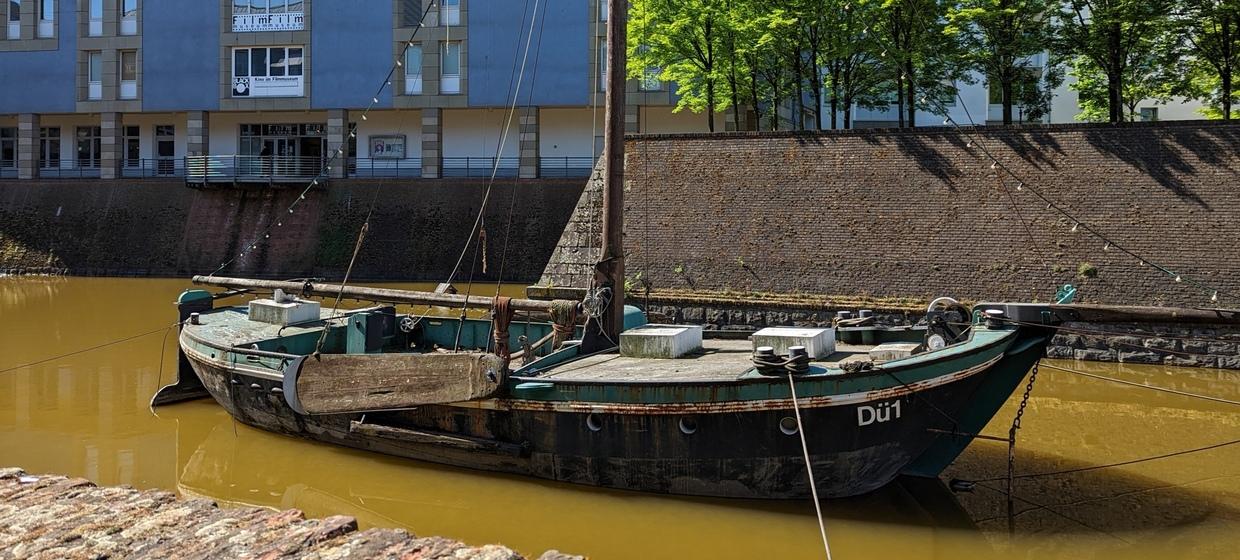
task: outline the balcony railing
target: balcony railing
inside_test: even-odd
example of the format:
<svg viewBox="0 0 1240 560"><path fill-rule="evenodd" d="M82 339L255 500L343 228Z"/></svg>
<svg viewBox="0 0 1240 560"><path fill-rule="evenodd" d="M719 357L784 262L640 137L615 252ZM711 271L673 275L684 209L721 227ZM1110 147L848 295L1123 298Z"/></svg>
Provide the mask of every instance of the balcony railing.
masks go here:
<svg viewBox="0 0 1240 560"><path fill-rule="evenodd" d="M127 178L184 177L186 173L186 158L165 158L143 159L127 159L122 162L121 176Z"/></svg>
<svg viewBox="0 0 1240 560"><path fill-rule="evenodd" d="M100 160L71 160L63 159L53 165L46 165L42 161L37 173L40 178L99 178L101 173Z"/></svg>
<svg viewBox="0 0 1240 560"><path fill-rule="evenodd" d="M541 178L563 178L588 177L591 173L596 159L592 157L542 157L539 164Z"/></svg>
<svg viewBox="0 0 1240 560"><path fill-rule="evenodd" d="M348 173L350 177L367 178L417 178L422 176L422 158L390 159L350 158L348 164Z"/></svg>
<svg viewBox="0 0 1240 560"><path fill-rule="evenodd" d="M299 183L309 181L321 176L325 170L322 158L313 156L309 157L281 156L253 156L232 155L228 156L190 156L185 159L185 172L186 182L196 184L222 182L275 184L282 183Z"/></svg>
<svg viewBox="0 0 1240 560"><path fill-rule="evenodd" d="M490 177L494 169L496 177L512 178L518 176L520 159L516 157L444 157L442 163L442 177L448 178L457 177L466 177L477 178ZM498 169L496 166L498 158Z"/></svg>
<svg viewBox="0 0 1240 560"><path fill-rule="evenodd" d="M0 161L0 178L16 178L18 175L18 171L15 165L15 162L11 162L6 160L7 161Z"/></svg>

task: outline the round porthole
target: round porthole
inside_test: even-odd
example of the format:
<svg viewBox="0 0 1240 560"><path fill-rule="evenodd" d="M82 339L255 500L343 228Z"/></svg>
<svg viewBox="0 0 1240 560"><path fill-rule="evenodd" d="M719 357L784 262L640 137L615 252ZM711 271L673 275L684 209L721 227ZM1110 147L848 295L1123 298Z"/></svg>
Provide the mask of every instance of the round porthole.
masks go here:
<svg viewBox="0 0 1240 560"><path fill-rule="evenodd" d="M596 432L600 431L602 428L602 424L601 420L598 415L594 414L588 414L586 418L586 424L589 430Z"/></svg>
<svg viewBox="0 0 1240 560"><path fill-rule="evenodd" d="M779 425L780 431L786 435L795 435L798 431L798 427L796 419L792 417L785 417L780 420Z"/></svg>
<svg viewBox="0 0 1240 560"><path fill-rule="evenodd" d="M682 433L688 435L695 433L697 431L698 427L696 420L689 418L681 418L679 422L679 428Z"/></svg>

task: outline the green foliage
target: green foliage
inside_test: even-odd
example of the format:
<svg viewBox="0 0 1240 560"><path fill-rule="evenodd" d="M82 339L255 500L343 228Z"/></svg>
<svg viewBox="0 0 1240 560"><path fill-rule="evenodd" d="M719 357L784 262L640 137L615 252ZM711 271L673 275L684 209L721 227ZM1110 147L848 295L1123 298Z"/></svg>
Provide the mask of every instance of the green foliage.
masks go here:
<svg viewBox="0 0 1240 560"><path fill-rule="evenodd" d="M1092 264L1088 262L1083 262L1078 265L1077 274L1079 278L1094 278L1098 276L1098 269Z"/></svg>
<svg viewBox="0 0 1240 560"><path fill-rule="evenodd" d="M1234 118L1240 110L1240 87L1235 76L1240 70L1240 0L1183 0L1179 11L1171 17L1172 34L1176 39L1171 43L1168 62L1176 67L1171 86L1175 94L1202 101L1207 106L1204 114L1210 118Z"/></svg>
<svg viewBox="0 0 1240 560"><path fill-rule="evenodd" d="M1052 39L1054 30L1050 16L1058 6L1058 0L961 0L948 9L945 33L959 42L962 62L986 75L990 90L999 92L999 103L1004 106L1004 124L1012 123L1012 105L1021 105L1025 119L1038 120L1049 110L1051 93L1059 81L1053 65L1035 64L1035 56L1045 51Z"/></svg>

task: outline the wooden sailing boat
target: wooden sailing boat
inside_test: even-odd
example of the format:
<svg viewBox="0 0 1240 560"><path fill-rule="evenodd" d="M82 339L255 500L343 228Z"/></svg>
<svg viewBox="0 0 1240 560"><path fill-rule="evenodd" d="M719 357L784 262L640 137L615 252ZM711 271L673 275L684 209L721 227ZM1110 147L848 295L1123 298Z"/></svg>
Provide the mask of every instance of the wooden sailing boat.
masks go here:
<svg viewBox="0 0 1240 560"><path fill-rule="evenodd" d="M836 351L820 358L790 348L788 356L753 348L747 340L708 340L686 356L669 360L616 351L617 343L646 323L640 311L624 305L623 201L624 2L611 2L608 23L608 78L604 158L604 245L594 287L584 302L509 299L308 283L195 276L196 283L238 290L274 290L276 300L243 307L214 307L220 296L196 289L181 295L180 380L156 394L154 405L209 394L237 420L265 430L426 461L620 489L695 495L770 498L810 496L800 437L804 436L818 491L824 497L850 496L877 489L900 475L937 476L991 419L1043 352L1058 323L1090 313L1079 307L1031 304L983 304L969 310L950 305L932 311L921 352L886 361L872 360L873 345L836 345ZM391 303L492 309L493 319L399 315ZM383 304L334 316L303 300L281 301L280 293L362 299ZM907 336L910 330L876 330L874 343ZM520 314L543 320L513 321Z"/></svg>

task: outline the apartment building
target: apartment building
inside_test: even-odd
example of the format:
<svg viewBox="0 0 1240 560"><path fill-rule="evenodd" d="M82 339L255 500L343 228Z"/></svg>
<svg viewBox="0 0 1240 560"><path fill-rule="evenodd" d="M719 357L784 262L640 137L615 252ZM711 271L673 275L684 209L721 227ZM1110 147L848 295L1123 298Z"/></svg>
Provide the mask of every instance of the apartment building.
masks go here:
<svg viewBox="0 0 1240 560"><path fill-rule="evenodd" d="M0 178L73 177L207 176L224 180L250 176L296 180L316 174L339 149L348 156L328 172L328 177L363 176L440 177L490 175L532 177L585 175L592 165L602 139L605 14L600 0L538 3L486 0L279 0L2 0L0 18L7 22L0 41ZM706 131L704 116L672 112L675 99L666 84L649 79L631 81L627 125L632 132ZM513 97L519 108L505 127Z"/></svg>

